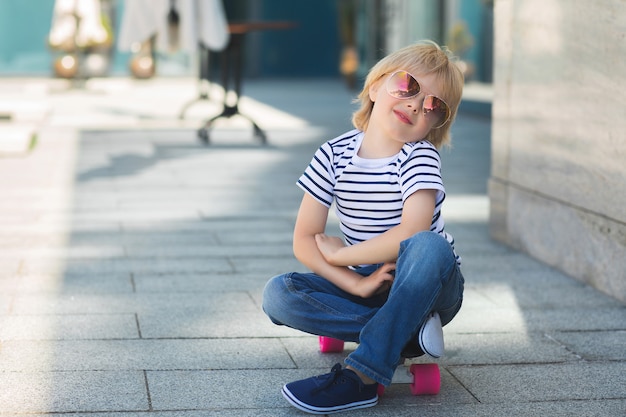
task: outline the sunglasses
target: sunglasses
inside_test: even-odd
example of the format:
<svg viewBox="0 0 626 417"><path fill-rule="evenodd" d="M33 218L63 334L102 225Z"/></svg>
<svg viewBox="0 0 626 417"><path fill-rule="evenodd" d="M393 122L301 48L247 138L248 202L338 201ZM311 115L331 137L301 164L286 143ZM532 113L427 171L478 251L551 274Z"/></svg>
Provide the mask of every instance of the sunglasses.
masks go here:
<svg viewBox="0 0 626 417"><path fill-rule="evenodd" d="M416 78L406 71L400 70L390 75L386 82L386 90L389 95L398 99L409 99L418 95L422 89ZM445 101L438 97L433 95L427 95L424 99L422 106L422 110L425 117L429 120L433 122L433 128L439 128L445 125L450 118L451 112L449 107Z"/></svg>

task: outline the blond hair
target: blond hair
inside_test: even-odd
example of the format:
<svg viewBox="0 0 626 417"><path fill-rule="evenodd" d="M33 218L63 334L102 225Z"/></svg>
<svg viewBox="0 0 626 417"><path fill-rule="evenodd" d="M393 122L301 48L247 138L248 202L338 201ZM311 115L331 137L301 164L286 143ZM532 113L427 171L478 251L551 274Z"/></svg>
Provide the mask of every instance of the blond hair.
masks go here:
<svg viewBox="0 0 626 417"><path fill-rule="evenodd" d="M381 59L369 72L362 90L355 101L361 103L360 108L353 114L352 123L358 130L366 131L374 103L370 100L369 91L373 84L384 76L397 70L417 70L420 75L426 75L435 74L440 83L439 87L442 99L449 105L451 112L450 119L443 127L436 129L431 129L425 138L436 147L439 148L450 143L450 127L456 116L462 93L464 82L464 76L451 52L445 48L439 47L434 41L422 41L403 48Z"/></svg>

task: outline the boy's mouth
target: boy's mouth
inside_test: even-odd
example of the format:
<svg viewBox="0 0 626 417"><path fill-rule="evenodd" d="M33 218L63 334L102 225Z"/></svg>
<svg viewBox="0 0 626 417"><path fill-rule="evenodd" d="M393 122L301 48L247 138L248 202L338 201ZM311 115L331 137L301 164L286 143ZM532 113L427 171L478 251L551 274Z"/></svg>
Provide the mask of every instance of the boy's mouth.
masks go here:
<svg viewBox="0 0 626 417"><path fill-rule="evenodd" d="M406 114L400 111L396 110L393 110L394 113L400 121L406 124L412 125L413 124L412 122Z"/></svg>

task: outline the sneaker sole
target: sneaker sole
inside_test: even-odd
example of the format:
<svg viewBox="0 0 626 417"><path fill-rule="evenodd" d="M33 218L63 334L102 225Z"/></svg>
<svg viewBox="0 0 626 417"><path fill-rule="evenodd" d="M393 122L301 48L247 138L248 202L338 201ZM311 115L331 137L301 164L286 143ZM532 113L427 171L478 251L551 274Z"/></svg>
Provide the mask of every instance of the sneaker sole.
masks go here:
<svg viewBox="0 0 626 417"><path fill-rule="evenodd" d="M375 396L373 399L364 401L356 402L339 406L331 407L316 407L302 402L293 395L286 386L283 386L282 391L283 396L291 405L300 410L311 414L315 414L319 415L336 413L350 410L366 408L375 406L378 402L378 396Z"/></svg>

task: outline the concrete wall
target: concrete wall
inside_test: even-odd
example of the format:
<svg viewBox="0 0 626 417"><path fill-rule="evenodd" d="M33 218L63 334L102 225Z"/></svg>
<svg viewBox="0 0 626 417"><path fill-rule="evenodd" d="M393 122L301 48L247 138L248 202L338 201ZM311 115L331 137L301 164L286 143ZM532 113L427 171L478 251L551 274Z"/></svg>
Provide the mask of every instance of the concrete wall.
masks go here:
<svg viewBox="0 0 626 417"><path fill-rule="evenodd" d="M626 0L496 0L495 5L495 33L492 172L489 184L491 205L490 229L493 236L621 300L626 303Z"/></svg>

